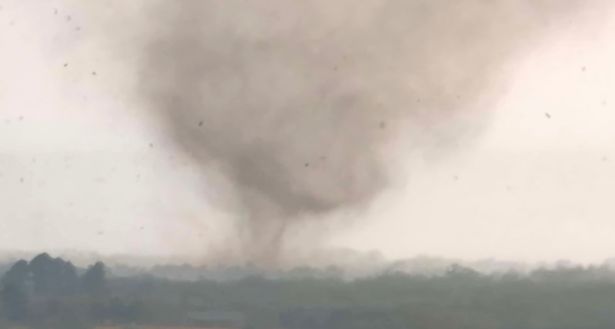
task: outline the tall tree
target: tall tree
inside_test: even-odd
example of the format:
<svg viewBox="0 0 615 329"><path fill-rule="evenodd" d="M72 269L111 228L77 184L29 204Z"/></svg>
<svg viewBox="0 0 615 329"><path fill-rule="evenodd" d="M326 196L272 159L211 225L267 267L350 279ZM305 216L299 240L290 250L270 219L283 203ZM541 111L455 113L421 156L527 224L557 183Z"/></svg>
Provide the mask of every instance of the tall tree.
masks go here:
<svg viewBox="0 0 615 329"><path fill-rule="evenodd" d="M12 284L21 285L26 285L31 279L30 272L30 268L28 262L24 260L19 260L7 271L2 279L2 285Z"/></svg>
<svg viewBox="0 0 615 329"><path fill-rule="evenodd" d="M105 294L107 289L106 282L106 268L103 262L98 262L91 266L90 266L84 274L82 279L84 288L87 293L94 296L101 296Z"/></svg>
<svg viewBox="0 0 615 329"><path fill-rule="evenodd" d="M30 263L30 269L32 273L32 278L34 286L34 290L38 295L55 296L61 296L70 295L76 293L78 289L79 283L77 272L75 267L69 262L67 262L60 258L53 258L44 252L32 259Z"/></svg>
<svg viewBox="0 0 615 329"><path fill-rule="evenodd" d="M31 278L29 264L24 260L20 260L13 265L7 272L2 279L2 288L0 292L0 299L1 299L8 319L15 321L25 320L27 316L29 297L31 286Z"/></svg>

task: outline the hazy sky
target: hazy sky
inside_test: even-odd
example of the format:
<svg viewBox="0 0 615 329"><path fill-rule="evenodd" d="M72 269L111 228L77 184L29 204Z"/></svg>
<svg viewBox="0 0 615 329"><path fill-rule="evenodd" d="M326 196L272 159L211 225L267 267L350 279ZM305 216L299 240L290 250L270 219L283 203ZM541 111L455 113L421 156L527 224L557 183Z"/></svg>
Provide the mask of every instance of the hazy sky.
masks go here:
<svg viewBox="0 0 615 329"><path fill-rule="evenodd" d="M215 199L215 191L183 155L175 150L154 121L144 116L134 90L136 75L134 55L116 44L136 40L127 29L127 35L109 39L104 33L109 17L117 14L111 7L96 13L79 9L75 1L36 1L0 0L0 250L72 249L108 253L149 254L202 254L227 237L229 215L211 206L203 194ZM615 203L615 61L615 14L607 22L572 24L518 60L503 87L488 130L478 139L463 141L454 154L406 157L407 150L399 148L399 157L408 169L397 185L382 195L366 213L350 212L331 216L351 218L328 226L321 242L323 246L344 246L365 250L378 250L390 258L407 257L422 254L468 258L491 257L514 260L554 260L564 258L580 261L598 261L615 256ZM137 5L124 7L126 18L139 12Z"/></svg>

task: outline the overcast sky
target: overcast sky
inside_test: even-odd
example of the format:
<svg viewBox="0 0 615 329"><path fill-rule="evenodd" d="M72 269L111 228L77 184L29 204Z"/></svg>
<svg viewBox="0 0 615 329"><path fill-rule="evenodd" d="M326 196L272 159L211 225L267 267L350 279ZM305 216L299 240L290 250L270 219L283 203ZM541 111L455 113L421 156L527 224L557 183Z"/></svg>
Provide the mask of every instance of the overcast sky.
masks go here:
<svg viewBox="0 0 615 329"><path fill-rule="evenodd" d="M72 250L135 254L205 254L227 235L230 215L210 205L216 191L183 155L177 152L152 118L146 117L134 90L136 79L135 59L130 51L122 52L116 43L140 41L132 32L111 38L103 33L111 15L138 16L138 5L124 7L121 14L110 8L95 13L76 6L74 1L0 0L0 250ZM503 86L486 132L476 139L462 143L457 152L443 156L415 156L407 162L408 171L364 213L350 211L334 216L346 218L341 224L328 226L321 245L380 251L389 258L429 255L474 259L487 257L530 261L566 259L594 263L615 255L615 70L615 14L606 22L572 24L516 60ZM400 147L400 159L407 152Z"/></svg>

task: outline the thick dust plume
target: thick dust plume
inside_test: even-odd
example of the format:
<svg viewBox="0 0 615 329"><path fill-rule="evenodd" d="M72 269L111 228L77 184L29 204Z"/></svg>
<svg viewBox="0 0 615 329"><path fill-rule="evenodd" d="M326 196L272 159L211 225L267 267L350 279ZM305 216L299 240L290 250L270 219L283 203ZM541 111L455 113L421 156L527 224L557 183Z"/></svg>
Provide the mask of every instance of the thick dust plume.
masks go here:
<svg viewBox="0 0 615 329"><path fill-rule="evenodd" d="M257 262L274 262L284 248L284 234L290 225L338 210L367 204L395 178L385 160L391 142L401 134L409 139L403 143L407 152L442 146L473 133L488 116L484 100L511 60L553 30L552 26L581 8L588 1L530 0L318 0L304 1L270 0L259 1L229 0L176 1L166 0L150 5L149 31L151 40L145 52L141 84L149 106L159 114L179 148L194 159L207 175L221 173L230 186L236 205L238 235L244 259Z"/></svg>

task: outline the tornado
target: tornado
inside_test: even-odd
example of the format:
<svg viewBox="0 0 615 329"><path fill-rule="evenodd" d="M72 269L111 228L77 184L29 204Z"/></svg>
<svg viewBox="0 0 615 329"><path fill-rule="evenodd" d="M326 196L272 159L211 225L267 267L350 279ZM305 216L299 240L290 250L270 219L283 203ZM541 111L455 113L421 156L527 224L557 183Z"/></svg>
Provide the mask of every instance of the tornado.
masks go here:
<svg viewBox="0 0 615 329"><path fill-rule="evenodd" d="M516 60L574 18L581 17L587 8L604 1L557 0L319 0L301 1L275 0L250 1L239 0L160 0L147 5L147 45L143 50L139 89L148 109L159 119L179 150L187 155L206 175L220 175L229 195L242 257L253 263L274 264L285 251L286 232L294 226L309 220L318 220L336 211L364 207L402 175L386 162L391 152L422 152L433 149L445 150L452 144L478 134L488 125L491 109L497 98L496 86L506 82L510 67ZM401 137L403 148L389 147Z"/></svg>

